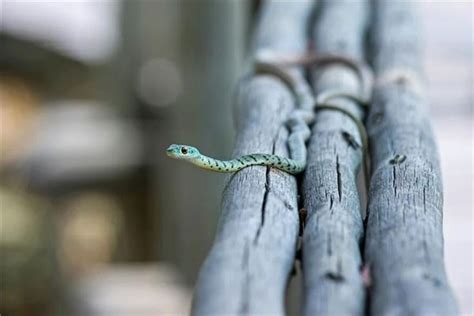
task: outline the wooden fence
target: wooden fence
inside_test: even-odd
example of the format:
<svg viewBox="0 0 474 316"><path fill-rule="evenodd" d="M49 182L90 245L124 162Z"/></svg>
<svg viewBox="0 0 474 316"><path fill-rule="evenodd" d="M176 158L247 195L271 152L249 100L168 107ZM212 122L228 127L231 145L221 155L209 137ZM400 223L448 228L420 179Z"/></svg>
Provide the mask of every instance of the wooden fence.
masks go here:
<svg viewBox="0 0 474 316"><path fill-rule="evenodd" d="M446 280L443 261L442 228L442 188L436 148L426 113L426 101L423 96L418 34L414 11L406 1L379 0L374 5L368 1L265 1L261 7L252 50L254 56L262 49L269 49L283 53L302 53L312 50L318 53L334 53L360 60L369 59L376 74L373 102L369 110L366 127L370 138L371 178L368 193L368 216L364 225L365 210L360 206L366 192L357 185L358 174L364 162L361 135L353 121L344 114L334 111L319 111L309 143L308 167L301 179L271 168L251 167L230 176L223 195L222 211L217 234L211 250L203 265L196 285L192 311L194 315L285 314L285 294L296 256L301 221L305 222L301 242L303 273L302 313L306 315L363 315L369 312L374 315L455 315L457 311L455 302ZM238 88L234 116L237 133L234 156L256 152L288 155L286 141L288 133L283 123L295 106L291 91L276 77L265 75L245 76ZM356 94L360 83L351 69L341 64L332 64L322 68L312 69L310 78L316 93L336 88ZM362 119L365 113L358 105L346 99L335 99L336 104ZM302 69L291 69L301 73Z"/></svg>

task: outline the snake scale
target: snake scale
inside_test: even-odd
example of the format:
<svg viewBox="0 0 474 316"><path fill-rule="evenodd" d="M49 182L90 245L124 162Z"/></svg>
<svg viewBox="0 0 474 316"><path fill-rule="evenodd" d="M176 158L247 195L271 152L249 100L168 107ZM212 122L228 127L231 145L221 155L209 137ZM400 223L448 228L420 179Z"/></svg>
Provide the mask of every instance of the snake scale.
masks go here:
<svg viewBox="0 0 474 316"><path fill-rule="evenodd" d="M309 54L283 57L268 52L258 55L254 66L255 74L260 75L273 75L280 79L290 88L296 100L297 106L286 121L286 125L289 130L288 145L291 158L270 154L260 153L248 154L232 160L219 160L202 154L194 146L171 144L166 151L169 157L186 161L204 169L219 172L235 172L247 167L256 165L273 167L291 174L298 174L305 170L307 162L306 142L311 135L310 126L315 121L315 114L317 110L335 110L343 113L350 117L356 124L361 135L363 149L368 147L364 128L360 120L351 113L328 102L332 98L341 97L348 98L365 107L370 101L372 85L372 74L366 65L358 61L339 55L319 55ZM309 86L302 74L288 68L294 66L320 66L332 63L340 63L352 69L357 75L361 83L360 87L360 97L356 95L339 90L329 90L319 94L315 99Z"/></svg>

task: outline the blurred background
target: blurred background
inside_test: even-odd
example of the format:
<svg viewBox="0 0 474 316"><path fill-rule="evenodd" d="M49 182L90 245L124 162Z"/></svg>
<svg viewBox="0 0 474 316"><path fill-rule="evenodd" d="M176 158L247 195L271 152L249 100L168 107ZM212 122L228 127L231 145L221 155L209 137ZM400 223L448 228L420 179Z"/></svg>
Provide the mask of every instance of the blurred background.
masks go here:
<svg viewBox="0 0 474 316"><path fill-rule="evenodd" d="M5 315L186 315L189 310L193 284L213 238L219 213L220 196L226 177L165 158L164 150L171 143L190 143L217 157L230 157L233 143L232 104L234 86L246 67L244 62L258 0L2 0L0 4L0 114L1 121L0 192L1 257L0 314ZM473 22L474 10L472 2L418 1L424 27L426 72L429 79L433 121L441 156L445 190L445 251L448 274L464 315L472 315L473 307L473 130Z"/></svg>

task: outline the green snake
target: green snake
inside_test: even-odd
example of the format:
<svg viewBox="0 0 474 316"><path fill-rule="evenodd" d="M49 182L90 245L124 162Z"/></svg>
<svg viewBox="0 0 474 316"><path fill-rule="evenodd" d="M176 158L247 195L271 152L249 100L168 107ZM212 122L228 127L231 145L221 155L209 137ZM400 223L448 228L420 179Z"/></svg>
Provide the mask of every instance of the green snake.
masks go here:
<svg viewBox="0 0 474 316"><path fill-rule="evenodd" d="M367 106L370 100L372 85L372 74L365 64L343 56L335 55L315 55L311 54L288 57L277 56L271 53L266 52L257 57L255 64L255 74L270 75L278 77L290 88L296 99L297 107L290 115L285 124L290 132L288 139L288 145L291 158L283 157L278 155L261 153L248 154L232 160L220 160L201 154L198 149L192 146L173 144L169 146L166 152L169 157L186 161L204 169L222 173L235 172L250 166L266 166L276 168L291 174L295 175L304 171L307 164L306 142L311 134L309 126L314 122L316 110L335 110L343 113L350 117L356 124L361 135L363 149L367 147L367 141L363 124L351 113L339 107L328 103L330 99L338 97L348 98L363 106ZM301 73L288 68L292 66L319 66L332 63L341 63L351 68L358 76L361 82L360 97L340 90L329 90L319 94L315 99L309 87Z"/></svg>

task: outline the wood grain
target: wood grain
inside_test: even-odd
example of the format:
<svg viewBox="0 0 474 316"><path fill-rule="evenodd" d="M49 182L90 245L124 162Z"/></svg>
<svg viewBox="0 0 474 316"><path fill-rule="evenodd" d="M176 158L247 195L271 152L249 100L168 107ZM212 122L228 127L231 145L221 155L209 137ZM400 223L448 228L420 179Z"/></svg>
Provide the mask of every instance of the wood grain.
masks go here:
<svg viewBox="0 0 474 316"><path fill-rule="evenodd" d="M365 256L370 268L373 284L371 291L370 310L373 315L457 315L457 307L447 280L443 260L443 235L442 231L443 191L437 150L427 113L427 104L424 94L422 74L419 31L417 15L407 1L384 1L376 3L372 33L371 55L377 82L374 92L374 100L368 117L367 128L371 144L372 176L369 194L369 212L365 250Z"/></svg>
<svg viewBox="0 0 474 316"><path fill-rule="evenodd" d="M344 114L336 111L319 111L317 117L309 144L308 166L303 181L303 190L304 206L308 213L303 238L304 315L363 315L365 307L365 292L361 274L362 263L360 250L363 234L363 223L357 186L357 174L361 167L362 153L361 138L354 122ZM313 35L316 54L323 53L339 54L358 60L363 60L363 50L369 12L368 1L359 1L323 1L313 29ZM315 69L313 73L313 82L316 93L333 89L348 91L357 95L361 84L353 70L344 65L335 63L322 68ZM334 103L350 111L357 117L363 119L363 112L357 104L347 99L334 99ZM349 135L356 143L348 140Z"/></svg>
<svg viewBox="0 0 474 316"><path fill-rule="evenodd" d="M283 315L285 310L284 302L287 283L293 267L299 228L297 197L297 186L295 178L279 170L263 167L249 167L231 176L223 194L222 211L215 241L209 254L203 265L196 285L192 311L192 315L231 315L254 314ZM237 134L234 156L259 152L288 156L287 143L288 132L284 124L289 114L294 108L293 94L277 77L260 75L244 78L237 92L234 117L236 122ZM276 1L268 1L263 4L254 42L254 53L261 49L270 49L282 53L303 53L306 49L306 30L313 6L311 1L286 2Z"/></svg>

